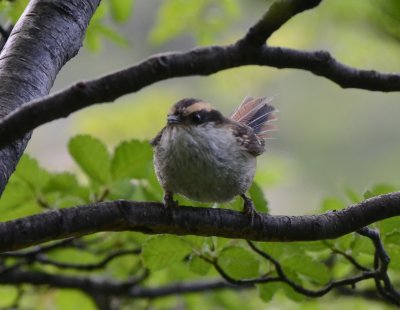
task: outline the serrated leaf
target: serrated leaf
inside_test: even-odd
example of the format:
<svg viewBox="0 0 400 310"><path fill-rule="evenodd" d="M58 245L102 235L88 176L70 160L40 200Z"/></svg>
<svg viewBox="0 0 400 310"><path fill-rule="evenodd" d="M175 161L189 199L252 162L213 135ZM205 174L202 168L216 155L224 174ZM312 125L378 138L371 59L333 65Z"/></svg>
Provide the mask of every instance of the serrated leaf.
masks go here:
<svg viewBox="0 0 400 310"><path fill-rule="evenodd" d="M225 272L232 277L237 279L257 277L259 274L259 261L255 257L253 253L243 247L235 246L223 248L218 257L218 263Z"/></svg>
<svg viewBox="0 0 400 310"><path fill-rule="evenodd" d="M70 153L79 166L92 181L97 183L104 184L108 182L110 178L110 156L108 152L106 147L100 140L88 135L79 135L74 137L69 141L68 148Z"/></svg>
<svg viewBox="0 0 400 310"><path fill-rule="evenodd" d="M399 189L394 186L389 184L382 183L380 183L374 185L363 193L363 197L366 199L377 196L394 192L398 190Z"/></svg>
<svg viewBox="0 0 400 310"><path fill-rule="evenodd" d="M69 195L79 197L83 199L84 201L88 201L90 193L89 194L89 189L79 184L75 175L67 172L58 173L51 175L48 181L44 187L43 190L44 193L58 192L62 195L65 196Z"/></svg>
<svg viewBox="0 0 400 310"><path fill-rule="evenodd" d="M268 212L268 203L261 188L260 188L256 182L255 183L254 181L249 190L249 192L251 199L252 199L256 209L261 212Z"/></svg>
<svg viewBox="0 0 400 310"><path fill-rule="evenodd" d="M290 270L290 271L307 277L321 284L324 284L328 282L330 278L328 269L325 265L318 261L314 260L310 257L306 255L298 254L294 254L292 255L286 256L280 261L285 270Z"/></svg>
<svg viewBox="0 0 400 310"><path fill-rule="evenodd" d="M146 142L135 140L130 141L121 143L116 149L112 160L111 167L112 174L114 179L133 178L145 178L149 173L149 169L152 169L152 151L151 147L148 142Z"/></svg>
<svg viewBox="0 0 400 310"><path fill-rule="evenodd" d="M23 155L20 160L16 170L14 174L16 179L18 179L26 183L29 188L34 192L39 192L43 187L46 183L50 177L50 173L40 167L37 161L27 155Z"/></svg>
<svg viewBox="0 0 400 310"><path fill-rule="evenodd" d="M167 235L160 235L149 238L143 245L141 256L143 262L146 267L154 271L163 269L169 266L180 262L191 252L191 248L188 242L183 239L179 237Z"/></svg>
<svg viewBox="0 0 400 310"><path fill-rule="evenodd" d="M114 19L118 22L124 22L128 20L128 19L132 14L133 7L134 1L132 0L110 0L110 4L111 14Z"/></svg>
<svg viewBox="0 0 400 310"><path fill-rule="evenodd" d="M189 269L193 272L200 275L206 275L210 269L211 268L211 264L207 262L203 259L196 255L192 255L189 262Z"/></svg>

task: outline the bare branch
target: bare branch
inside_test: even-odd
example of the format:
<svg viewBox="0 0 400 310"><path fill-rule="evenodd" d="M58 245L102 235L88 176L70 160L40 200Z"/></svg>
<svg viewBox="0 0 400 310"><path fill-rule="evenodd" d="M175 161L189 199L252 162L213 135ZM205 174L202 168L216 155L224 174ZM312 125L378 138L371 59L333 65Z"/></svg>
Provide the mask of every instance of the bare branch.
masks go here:
<svg viewBox="0 0 400 310"><path fill-rule="evenodd" d="M141 249L135 249L131 250L121 250L115 251L110 254L100 261L96 263L88 264L76 264L61 262L50 259L42 254L35 257L33 260L42 264L55 266L55 267L63 269L72 269L89 271L103 268L110 262L116 258L123 256L130 255L137 255L141 253Z"/></svg>
<svg viewBox="0 0 400 310"><path fill-rule="evenodd" d="M390 301L395 305L400 306L400 294L393 286L387 272L390 261L390 257L386 252L384 248L383 244L378 231L367 227L365 227L357 231L359 234L369 238L373 243L375 248L374 267L376 271L375 281L376 287L380 294L385 298Z"/></svg>
<svg viewBox="0 0 400 310"><path fill-rule="evenodd" d="M322 51L311 52L268 46L261 44L276 30L293 15L317 5L321 1L315 0L309 1L292 0L288 1L277 1L267 12L260 21L253 26L246 35L235 44L224 46L213 46L202 48L198 48L185 52L168 53L155 55L140 63L129 68L93 80L79 82L55 94L30 102L6 117L0 123L0 147L8 144L24 134L43 124L59 118L66 117L70 114L81 109L95 104L112 101L125 94L136 92L145 87L157 82L171 78L198 75L209 75L226 69L248 65L256 65L283 68L302 69L327 78L344 88L357 88L378 91L400 91L400 75L380 73L372 70L360 70L344 65L333 58L328 52Z"/></svg>
<svg viewBox="0 0 400 310"><path fill-rule="evenodd" d="M292 216L275 216L265 215L252 221L240 212L224 209L186 207L166 208L160 203L151 202L117 201L96 203L84 206L51 211L11 221L0 223L0 251L9 251L19 249L52 240L75 237L103 231L120 231L127 230L153 234L167 233L181 235L216 236L231 238L238 238L257 241L303 241L320 240L337 238L345 234L356 231L370 224L380 220L400 215L400 192L396 192L371 198L342 210L318 215Z"/></svg>
<svg viewBox="0 0 400 310"><path fill-rule="evenodd" d="M331 249L332 252L339 255L344 257L347 260L357 269L361 271L370 271L370 269L360 264L355 258L348 254L340 250L328 243L329 242L324 241L324 243L327 247Z"/></svg>
<svg viewBox="0 0 400 310"><path fill-rule="evenodd" d="M277 30L290 19L297 14L302 12L313 8L317 6L323 0L310 0L306 1L300 0L280 0L274 2L268 10L256 24L252 27L250 29L243 40L255 45L260 45L264 44L267 39Z"/></svg>
<svg viewBox="0 0 400 310"><path fill-rule="evenodd" d="M6 253L0 253L0 257L6 257L25 258L29 258L34 257L42 253L46 253L47 252L58 248L63 247L71 246L75 239L71 238L63 240L59 241L58 241L48 245L40 246L36 246L32 249L28 251L4 252Z"/></svg>
<svg viewBox="0 0 400 310"><path fill-rule="evenodd" d="M16 270L0 277L0 284L29 284L38 286L45 285L58 288L72 288L79 289L90 294L103 294L109 296L121 296L139 298L153 298L207 291L214 291L220 289L234 289L239 290L253 288L253 286L248 286L238 287L218 279L192 282L175 283L164 286L150 288L139 286L138 282L126 281L121 282L102 279L80 277L61 275L57 275L41 272L20 271Z"/></svg>

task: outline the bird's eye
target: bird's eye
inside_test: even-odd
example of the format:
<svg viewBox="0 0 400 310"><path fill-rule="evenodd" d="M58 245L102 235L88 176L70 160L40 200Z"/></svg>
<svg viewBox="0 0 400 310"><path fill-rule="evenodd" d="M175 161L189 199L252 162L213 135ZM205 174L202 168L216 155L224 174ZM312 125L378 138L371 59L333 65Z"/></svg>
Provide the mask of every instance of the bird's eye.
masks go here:
<svg viewBox="0 0 400 310"><path fill-rule="evenodd" d="M202 117L200 113L193 113L192 117L191 118L193 122L193 123L197 124L201 123L202 119Z"/></svg>

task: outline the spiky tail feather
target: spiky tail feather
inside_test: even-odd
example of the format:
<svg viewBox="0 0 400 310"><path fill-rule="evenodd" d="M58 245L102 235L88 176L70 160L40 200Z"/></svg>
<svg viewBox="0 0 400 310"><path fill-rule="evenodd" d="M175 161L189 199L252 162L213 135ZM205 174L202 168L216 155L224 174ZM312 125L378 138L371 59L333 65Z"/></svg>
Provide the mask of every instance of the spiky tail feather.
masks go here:
<svg viewBox="0 0 400 310"><path fill-rule="evenodd" d="M277 126L267 123L278 118L273 112L277 111L273 106L269 104L272 100L272 97L259 97L261 98L246 97L236 110L232 114L230 117L233 120L245 124L253 129L255 133L259 138L263 139L267 139L272 138L268 132L272 131L277 130Z"/></svg>

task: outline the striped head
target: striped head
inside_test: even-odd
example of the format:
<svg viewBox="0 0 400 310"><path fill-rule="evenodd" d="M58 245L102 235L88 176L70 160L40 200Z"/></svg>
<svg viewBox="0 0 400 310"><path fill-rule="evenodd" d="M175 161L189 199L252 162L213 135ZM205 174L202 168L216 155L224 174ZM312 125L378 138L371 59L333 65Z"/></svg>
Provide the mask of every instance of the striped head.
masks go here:
<svg viewBox="0 0 400 310"><path fill-rule="evenodd" d="M221 113L213 108L210 104L199 99L190 98L186 98L179 101L172 107L168 115L167 120L167 126L184 125L198 125L203 124L209 122L215 122L219 123L223 121L224 118Z"/></svg>

